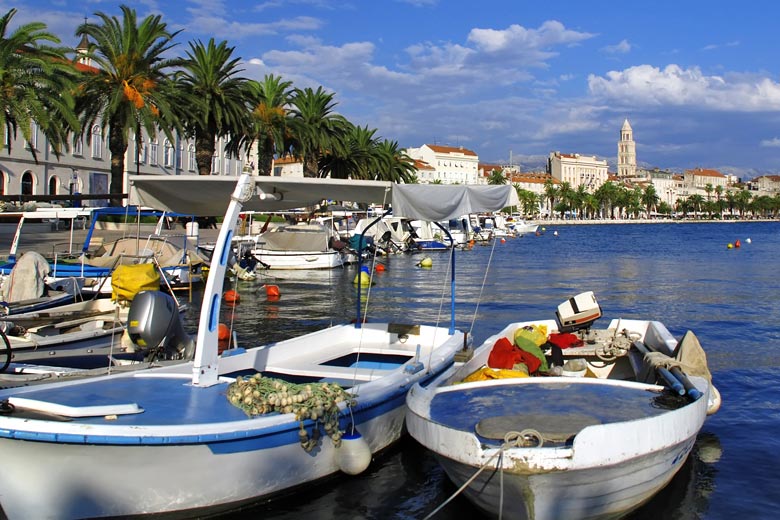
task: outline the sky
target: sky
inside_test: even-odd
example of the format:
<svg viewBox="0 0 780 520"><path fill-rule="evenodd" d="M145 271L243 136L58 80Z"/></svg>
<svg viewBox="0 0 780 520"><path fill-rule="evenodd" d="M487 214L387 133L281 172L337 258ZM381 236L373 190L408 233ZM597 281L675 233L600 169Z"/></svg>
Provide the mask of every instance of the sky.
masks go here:
<svg viewBox="0 0 780 520"><path fill-rule="evenodd" d="M677 171L701 166L748 178L780 172L780 59L777 21L780 17L780 1L758 0L746 3L729 0L655 0L650 2L589 0L360 0L340 1L318 0L141 0L133 5L140 17L159 14L172 30L179 30L175 52L183 56L192 41L225 40L242 60L242 77L260 80L271 72L293 82L294 87L322 87L335 94L336 111L357 125L376 129L379 137L397 142L402 148L433 144L464 147L478 153L481 162L520 165L523 170L540 168L551 151L592 155L607 160L615 172L618 135L625 118L632 124L639 165ZM38 20L70 47L79 43L74 30L86 18L97 23L96 12L121 16L118 2L95 0L28 0L17 5L0 0L0 12L18 8L12 27Z"/></svg>

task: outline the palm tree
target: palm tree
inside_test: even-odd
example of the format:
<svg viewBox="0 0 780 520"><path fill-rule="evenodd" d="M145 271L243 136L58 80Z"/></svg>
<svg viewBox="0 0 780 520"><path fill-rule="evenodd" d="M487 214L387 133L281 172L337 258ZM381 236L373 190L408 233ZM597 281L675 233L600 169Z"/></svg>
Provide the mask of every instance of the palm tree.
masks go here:
<svg viewBox="0 0 780 520"><path fill-rule="evenodd" d="M701 195L695 194L688 197L688 201L692 210L694 211L695 217L697 220L699 217L699 213L702 206L705 201Z"/></svg>
<svg viewBox="0 0 780 520"><path fill-rule="evenodd" d="M652 210L658 203L660 199L657 194L655 188L653 184L648 184L645 188L641 195L641 201L645 208L648 217L649 219Z"/></svg>
<svg viewBox="0 0 780 520"><path fill-rule="evenodd" d="M335 105L333 93L328 93L320 86L315 92L312 88L295 89L293 98L291 111L292 117L291 124L293 132L293 150L295 155L303 158L304 177L320 177L319 160L325 151L336 153L343 153L345 148L345 138L350 126L345 118L333 112Z"/></svg>
<svg viewBox="0 0 780 520"><path fill-rule="evenodd" d="M502 185L506 184L507 180L506 178L500 169L494 169L488 177L487 182L490 185Z"/></svg>
<svg viewBox="0 0 780 520"><path fill-rule="evenodd" d="M166 53L174 46L173 39L179 33L169 31L159 15L149 15L139 23L134 9L121 5L123 18L111 17L101 12L95 14L101 19L101 24L85 23L78 27L76 35L84 35L92 39L87 55L98 67L94 72L85 74L80 86L76 107L81 119L82 133L99 123L103 132L108 128L108 146L111 156L111 171L110 192L112 205L121 205L120 195L124 189L124 161L128 143L128 134L131 130L138 136L142 127L150 137L156 134L156 128L162 128L169 140L173 141L171 130L177 123L172 103L175 98L173 86L167 74L168 69L178 64L180 60L165 58ZM88 141L93 136L87 132Z"/></svg>
<svg viewBox="0 0 780 520"><path fill-rule="evenodd" d="M549 201L549 206L550 212L549 217L552 218L552 214L555 202L555 199L558 193L558 191L553 182L551 178L547 178L544 183L544 193L546 197Z"/></svg>
<svg viewBox="0 0 780 520"><path fill-rule="evenodd" d="M250 142L257 141L258 147L259 175L271 175L271 171L274 157L285 154L289 147L290 133L290 118L288 111L293 92L291 81L284 81L281 76L270 75L265 76L262 82L252 82L252 98L251 129L248 135Z"/></svg>
<svg viewBox="0 0 780 520"><path fill-rule="evenodd" d="M224 40L217 45L212 37L205 45L199 40L191 43L181 70L176 74L175 81L183 102L178 105L179 118L185 129L185 134L195 139L195 156L199 175L210 175L217 139L231 135L243 135L248 124L246 115L249 98L248 80L236 75L242 70L237 68L241 58L231 58L235 47L229 47Z"/></svg>
<svg viewBox="0 0 780 520"><path fill-rule="evenodd" d="M380 170L381 159L376 152L378 138L374 136L377 130L366 127L357 127L350 124L348 132L344 137L345 141L343 147L337 147L325 151L319 161L318 170L325 176L329 175L333 178L345 179L349 178L366 180L375 178Z"/></svg>
<svg viewBox="0 0 780 520"><path fill-rule="evenodd" d="M416 175L417 169L413 160L407 154L405 150L400 148L398 142L386 139L377 144L377 151L383 159L386 168L380 173L380 180L409 184L416 183Z"/></svg>
<svg viewBox="0 0 780 520"><path fill-rule="evenodd" d="M52 144L55 154L59 157L61 145L67 143L68 131L78 131L78 121L75 115L72 93L75 70L70 61L65 58L66 50L49 46L46 42L57 44L61 41L54 35L46 31L43 23L37 22L21 25L9 34L9 27L17 9L10 9L0 20L0 123L4 131L6 148L11 153L11 143L19 131L28 143L32 143L32 128L34 122ZM37 164L37 154L34 146L29 146L30 151Z"/></svg>

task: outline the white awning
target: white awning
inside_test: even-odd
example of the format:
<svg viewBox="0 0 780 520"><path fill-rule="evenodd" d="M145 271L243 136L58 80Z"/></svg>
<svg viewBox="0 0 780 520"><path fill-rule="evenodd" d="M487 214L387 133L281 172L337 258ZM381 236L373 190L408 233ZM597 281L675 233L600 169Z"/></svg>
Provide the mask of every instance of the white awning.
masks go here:
<svg viewBox="0 0 780 520"><path fill-rule="evenodd" d="M469 213L496 211L519 203L515 189L508 185L477 186L473 185L449 185L397 184L385 181L372 181L308 178L289 178L254 176L255 196L242 205L244 210L272 212L317 205L325 200L346 201L359 203L392 204L394 215L409 218L432 221L456 218ZM225 213L237 181L236 177L174 176L131 175L129 200L131 204L198 216L219 216Z"/></svg>

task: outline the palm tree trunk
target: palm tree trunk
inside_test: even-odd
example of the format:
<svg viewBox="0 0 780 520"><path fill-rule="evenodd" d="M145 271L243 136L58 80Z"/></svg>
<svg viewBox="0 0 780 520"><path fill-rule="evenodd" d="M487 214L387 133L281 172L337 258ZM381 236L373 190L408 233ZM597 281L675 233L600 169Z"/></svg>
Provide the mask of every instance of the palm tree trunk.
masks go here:
<svg viewBox="0 0 780 520"><path fill-rule="evenodd" d="M109 150L111 155L110 164L111 176L109 192L111 196L109 203L111 206L120 207L124 204L121 196L124 191L124 158L128 146L126 134L122 130L121 124L117 123L112 123L109 128Z"/></svg>
<svg viewBox="0 0 780 520"><path fill-rule="evenodd" d="M210 175L212 167L212 163L215 150L215 139L213 135L209 136L209 135L198 134L195 139L196 157L196 162L198 169L199 175Z"/></svg>

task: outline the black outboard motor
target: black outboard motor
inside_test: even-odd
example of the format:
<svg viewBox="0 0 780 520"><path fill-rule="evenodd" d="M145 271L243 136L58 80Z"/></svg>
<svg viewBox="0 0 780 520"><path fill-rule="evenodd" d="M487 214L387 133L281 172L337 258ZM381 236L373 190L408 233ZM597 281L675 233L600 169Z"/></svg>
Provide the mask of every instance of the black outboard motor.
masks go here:
<svg viewBox="0 0 780 520"><path fill-rule="evenodd" d="M161 291L152 290L139 292L134 298L129 309L127 325L128 334L132 342L143 350L147 351L146 359L151 361L156 359L171 360L190 360L194 357L195 344L193 340L184 330L179 314L179 310L173 297Z"/></svg>

